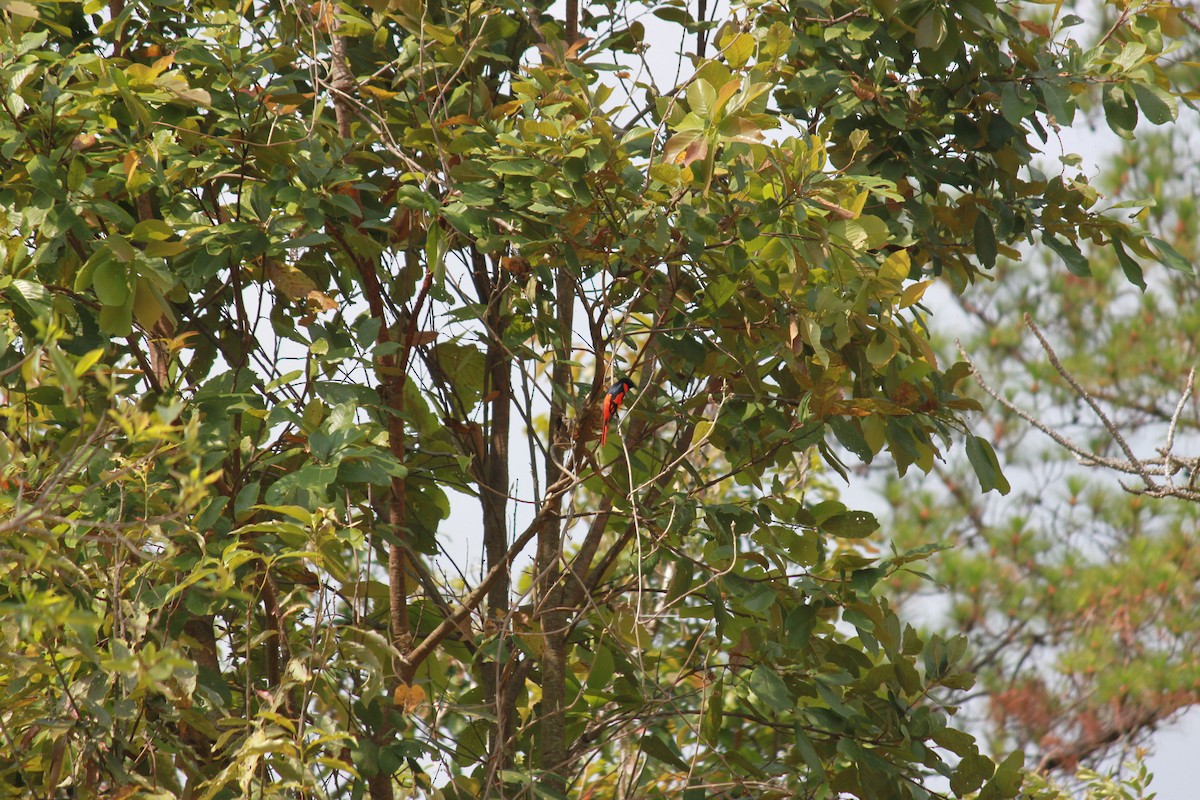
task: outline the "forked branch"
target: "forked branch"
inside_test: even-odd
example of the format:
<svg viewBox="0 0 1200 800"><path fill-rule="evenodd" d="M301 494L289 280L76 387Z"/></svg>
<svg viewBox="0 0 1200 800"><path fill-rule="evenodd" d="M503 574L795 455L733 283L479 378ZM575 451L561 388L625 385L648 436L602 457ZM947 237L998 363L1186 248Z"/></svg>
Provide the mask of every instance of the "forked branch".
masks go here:
<svg viewBox="0 0 1200 800"><path fill-rule="evenodd" d="M1174 497L1190 501L1200 501L1200 487L1196 483L1200 470L1200 457L1179 457L1174 454L1175 437L1182 414L1194 392L1196 368L1189 370L1185 387L1170 419L1165 441L1155 457L1141 457L1136 454L1122 431L1093 396L1061 362L1045 335L1027 313L1023 320L1038 340L1050 363L1071 389L1093 412L1125 458L1116 458L1105 456L1079 444L1034 415L1018 406L985 381L977 367L960 345L959 354L971 368L973 376L980 387L1006 409L1049 437L1074 456L1081 465L1101 467L1140 478L1142 487L1131 487L1121 483L1123 489L1131 493L1157 497ZM1186 483L1177 483L1175 478L1181 471L1188 475Z"/></svg>

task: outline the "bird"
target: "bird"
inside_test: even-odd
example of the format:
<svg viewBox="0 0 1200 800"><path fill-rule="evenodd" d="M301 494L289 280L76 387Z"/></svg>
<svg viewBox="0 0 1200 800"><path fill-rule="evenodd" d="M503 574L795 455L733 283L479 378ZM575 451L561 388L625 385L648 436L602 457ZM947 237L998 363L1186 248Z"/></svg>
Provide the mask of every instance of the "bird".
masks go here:
<svg viewBox="0 0 1200 800"><path fill-rule="evenodd" d="M622 377L607 390L602 402L602 413L603 423L601 439L602 447L606 442L608 427L611 420L615 418L618 411L628 392L637 386L627 377Z"/></svg>

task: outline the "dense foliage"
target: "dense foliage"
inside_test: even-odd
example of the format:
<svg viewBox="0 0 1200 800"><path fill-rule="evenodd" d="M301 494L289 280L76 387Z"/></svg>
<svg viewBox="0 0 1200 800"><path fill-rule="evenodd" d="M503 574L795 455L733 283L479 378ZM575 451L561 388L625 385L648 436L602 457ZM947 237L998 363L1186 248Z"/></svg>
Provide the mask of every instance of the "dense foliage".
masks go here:
<svg viewBox="0 0 1200 800"><path fill-rule="evenodd" d="M952 720L956 698L971 684L964 637L923 636L899 619L876 586L935 550L932 539L882 557L873 516L846 506L831 482L851 458L929 471L953 443L963 447L984 490L1009 490L989 442L968 430L967 367L936 358L922 295L936 278L965 293L1026 241L1046 243L1076 276L1088 272L1081 241L1111 248L1133 280L1139 258L1179 256L1100 198L1072 165L1048 175L1030 161L1095 93L1114 131L1174 118L1176 101L1158 61L1179 22L1173 8L1124 9L1090 49L1074 41L1072 14L1025 18L996 2L748 3L715 22L676 3L568 5L561 20L536 4L401 0L365 4L6 2L0 56L5 268L0 280L3 469L0 682L1 787L8 793L191 797L352 795L734 797L1016 796L1022 753L994 762ZM431 558L452 544L451 496L475 497L484 561L477 572ZM637 382L604 447L598 447L599 397L622 374ZM690 52L673 87L641 66L673 36Z"/></svg>

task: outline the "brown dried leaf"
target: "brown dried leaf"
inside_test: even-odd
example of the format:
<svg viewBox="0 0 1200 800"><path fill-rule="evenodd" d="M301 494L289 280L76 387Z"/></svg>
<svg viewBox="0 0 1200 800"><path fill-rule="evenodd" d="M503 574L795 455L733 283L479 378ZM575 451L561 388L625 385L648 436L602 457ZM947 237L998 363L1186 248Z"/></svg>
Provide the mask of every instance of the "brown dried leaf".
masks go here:
<svg viewBox="0 0 1200 800"><path fill-rule="evenodd" d="M707 156L709 148L707 139L702 137L697 139L688 145L683 154L681 161L683 166L688 166L696 161L702 160Z"/></svg>
<svg viewBox="0 0 1200 800"><path fill-rule="evenodd" d="M399 683L393 693L393 704L398 707L402 707L405 711L410 712L414 711L426 702L427 695L423 687L416 685L412 685Z"/></svg>

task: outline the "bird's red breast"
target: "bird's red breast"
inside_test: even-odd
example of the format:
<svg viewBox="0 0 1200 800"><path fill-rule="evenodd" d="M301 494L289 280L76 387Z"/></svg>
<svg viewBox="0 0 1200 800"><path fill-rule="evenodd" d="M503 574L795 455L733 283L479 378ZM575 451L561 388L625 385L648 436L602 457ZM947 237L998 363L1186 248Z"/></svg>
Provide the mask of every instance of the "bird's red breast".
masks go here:
<svg viewBox="0 0 1200 800"><path fill-rule="evenodd" d="M603 400L602 410L605 421L611 419L623 402L627 393L635 386L629 378L622 378L610 388L606 394Z"/></svg>
<svg viewBox="0 0 1200 800"><path fill-rule="evenodd" d="M632 381L627 377L622 377L606 393L602 402L602 414L603 424L602 429L601 444L606 443L608 423L616 414L630 389L636 388Z"/></svg>

